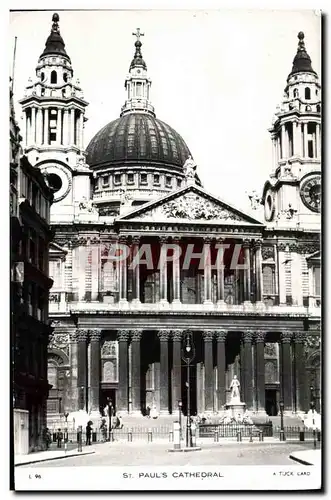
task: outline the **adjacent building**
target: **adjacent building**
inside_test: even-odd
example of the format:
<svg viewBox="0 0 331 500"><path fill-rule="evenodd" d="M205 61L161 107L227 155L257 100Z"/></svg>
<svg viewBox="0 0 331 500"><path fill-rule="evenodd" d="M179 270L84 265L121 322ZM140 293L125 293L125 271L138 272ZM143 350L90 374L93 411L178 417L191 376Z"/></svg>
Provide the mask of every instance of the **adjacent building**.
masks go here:
<svg viewBox="0 0 331 500"><path fill-rule="evenodd" d="M265 214L260 218L257 212L243 213L202 188L203 166L197 172L192 153L180 134L158 118L151 100L151 82L142 53L141 32L137 30L133 57L125 81L126 96L120 114L94 136L84 152L83 143L86 103L79 82L73 79L73 67L59 29L59 16L54 13L51 31L37 65L35 81L30 83L21 102L25 121L25 152L34 167L47 175L55 193L50 218L56 241L50 252L50 275L54 281L49 306L55 332L48 350L48 381L52 386L48 415L57 418L66 411L85 409L97 416L109 397L121 414L143 414L148 405L167 415L177 411L179 399L187 407L186 372L182 357L182 341L186 330L192 331L195 349L189 382L192 413L214 414L222 412L229 396L230 382L236 373L241 383L241 396L249 411L257 415L277 415L281 398L288 415L307 410L311 398L320 399L320 309L321 111L321 88L305 46L303 33L299 33L299 44L286 85L284 97L276 113L270 130L274 155L273 164L268 167L261 201ZM172 244L181 250L181 259L163 261ZM216 259L221 244L225 266L217 266ZM127 252L127 259L117 259L121 252ZM188 267L184 262L188 251L191 257ZM199 265L202 251L205 265ZM232 265L235 252L237 265ZM143 259L136 265L138 255Z"/></svg>
<svg viewBox="0 0 331 500"><path fill-rule="evenodd" d="M11 316L12 378L15 438L15 452L20 453L38 450L44 448L43 435L46 425L46 408L49 389L47 378L47 354L49 338L52 330L48 318L48 297L52 282L48 275L48 250L53 233L50 227L50 208L53 198L52 192L46 183L42 172L30 164L27 157L22 155L20 131L16 123L12 98L12 91L10 91L10 207L11 233Z"/></svg>

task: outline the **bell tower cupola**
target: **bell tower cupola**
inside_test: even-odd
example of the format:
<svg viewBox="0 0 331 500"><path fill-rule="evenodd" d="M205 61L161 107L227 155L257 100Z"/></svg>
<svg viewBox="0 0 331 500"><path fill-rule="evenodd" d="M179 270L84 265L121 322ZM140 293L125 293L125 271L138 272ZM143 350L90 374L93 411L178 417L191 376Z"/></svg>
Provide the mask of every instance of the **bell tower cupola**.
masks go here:
<svg viewBox="0 0 331 500"><path fill-rule="evenodd" d="M23 141L26 154L31 164L39 169L45 174L50 186L54 192L54 201L51 211L51 223L64 217L68 221L73 215L73 206L77 198L89 199L90 195L91 172L85 161L84 142L84 134L85 110L88 104L84 99L82 89L78 80L74 81L74 71L59 28L59 14L53 13L51 31L46 41L45 47L38 61L34 81L30 78L25 90L25 96L20 101L23 113L24 127Z"/></svg>
<svg viewBox="0 0 331 500"><path fill-rule="evenodd" d="M125 103L122 107L121 112L121 116L125 115L125 114L137 112L142 113L144 112L155 116L154 108L150 101L151 80L148 76L147 71L147 66L142 56L141 49L142 43L140 39L145 34L140 32L140 28L137 28L136 32L132 33L136 38L135 47L135 53L130 65L129 72L125 81L125 88L127 93L127 97Z"/></svg>
<svg viewBox="0 0 331 500"><path fill-rule="evenodd" d="M284 226L297 227L313 227L320 223L319 218L321 198L321 88L317 74L313 69L311 59L306 50L304 32L298 32L299 41L297 51L293 60L292 69L287 78L283 98L274 115L272 126L269 130L271 135L273 159L270 180L265 183L262 201L265 205L265 219L270 223Z"/></svg>

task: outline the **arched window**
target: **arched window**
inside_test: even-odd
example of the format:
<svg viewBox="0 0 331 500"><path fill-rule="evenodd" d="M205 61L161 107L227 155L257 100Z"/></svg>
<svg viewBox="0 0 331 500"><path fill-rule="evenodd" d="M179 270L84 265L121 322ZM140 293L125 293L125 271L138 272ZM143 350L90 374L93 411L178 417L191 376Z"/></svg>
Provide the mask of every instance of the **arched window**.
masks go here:
<svg viewBox="0 0 331 500"><path fill-rule="evenodd" d="M321 111L321 109L320 105L317 105L316 107L316 111L319 112Z"/></svg>
<svg viewBox="0 0 331 500"><path fill-rule="evenodd" d="M311 100L311 92L310 88L306 87L305 90L305 99L309 100L310 98Z"/></svg>
<svg viewBox="0 0 331 500"><path fill-rule="evenodd" d="M68 76L66 72L65 74L64 72L63 77L64 82L67 82Z"/></svg>
<svg viewBox="0 0 331 500"><path fill-rule="evenodd" d="M296 98L298 97L298 89L294 89L293 93L293 97Z"/></svg>
<svg viewBox="0 0 331 500"><path fill-rule="evenodd" d="M41 72L41 81L44 81L45 77L45 76L44 72Z"/></svg>
<svg viewBox="0 0 331 500"><path fill-rule="evenodd" d="M56 84L57 82L57 73L54 69L51 73L51 84Z"/></svg>

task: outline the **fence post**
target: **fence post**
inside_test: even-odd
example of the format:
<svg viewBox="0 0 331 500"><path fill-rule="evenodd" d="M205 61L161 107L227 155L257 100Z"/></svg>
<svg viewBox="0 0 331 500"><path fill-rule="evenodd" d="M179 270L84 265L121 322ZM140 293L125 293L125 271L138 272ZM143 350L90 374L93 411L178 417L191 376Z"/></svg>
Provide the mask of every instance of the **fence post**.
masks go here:
<svg viewBox="0 0 331 500"><path fill-rule="evenodd" d="M237 441L240 442L242 441L242 437L241 432L239 429L237 432Z"/></svg>
<svg viewBox="0 0 331 500"><path fill-rule="evenodd" d="M129 428L128 431L128 442L132 442L132 428Z"/></svg>
<svg viewBox="0 0 331 500"><path fill-rule="evenodd" d="M250 426L249 433L249 442L253 442L252 429Z"/></svg>
<svg viewBox="0 0 331 500"><path fill-rule="evenodd" d="M174 443L174 449L179 450L181 447L180 433L181 431L180 427L180 423L176 421L176 422L173 423L173 432L172 432Z"/></svg>
<svg viewBox="0 0 331 500"><path fill-rule="evenodd" d="M259 430L259 440L260 442L264 441L264 439L263 430Z"/></svg>
<svg viewBox="0 0 331 500"><path fill-rule="evenodd" d="M219 432L217 428L216 428L214 432L214 442L219 442Z"/></svg>
<svg viewBox="0 0 331 500"><path fill-rule="evenodd" d="M148 430L148 442L152 442L152 430L150 427Z"/></svg>
<svg viewBox="0 0 331 500"><path fill-rule="evenodd" d="M193 422L191 425L191 432L192 446L195 447L196 447L196 424Z"/></svg>

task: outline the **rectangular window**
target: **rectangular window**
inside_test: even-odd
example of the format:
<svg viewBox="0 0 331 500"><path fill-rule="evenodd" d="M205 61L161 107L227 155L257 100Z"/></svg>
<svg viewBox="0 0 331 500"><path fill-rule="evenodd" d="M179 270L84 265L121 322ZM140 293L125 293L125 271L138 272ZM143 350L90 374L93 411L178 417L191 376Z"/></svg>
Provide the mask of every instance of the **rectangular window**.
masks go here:
<svg viewBox="0 0 331 500"><path fill-rule="evenodd" d="M147 184L147 174L143 173L142 175L141 173L140 180L141 184Z"/></svg>
<svg viewBox="0 0 331 500"><path fill-rule="evenodd" d="M102 182L103 186L109 186L109 176L106 176L102 177Z"/></svg>
<svg viewBox="0 0 331 500"><path fill-rule="evenodd" d="M136 95L137 97L141 97L142 95L142 84L141 82L137 82L136 85Z"/></svg>
<svg viewBox="0 0 331 500"><path fill-rule="evenodd" d="M121 174L115 174L114 177L114 184L119 185L121 184L122 177Z"/></svg>
<svg viewBox="0 0 331 500"><path fill-rule="evenodd" d="M179 187L180 188L182 184L182 180L181 179L177 179L177 187Z"/></svg>
<svg viewBox="0 0 331 500"><path fill-rule="evenodd" d="M160 183L160 176L157 174L155 174L154 177L154 184L155 184L159 185Z"/></svg>
<svg viewBox="0 0 331 500"><path fill-rule="evenodd" d="M134 182L134 175L133 173L129 173L128 175L127 173L127 181L129 184L133 184Z"/></svg>
<svg viewBox="0 0 331 500"><path fill-rule="evenodd" d="M266 265L264 266L263 267L263 295L275 295L275 270L274 266L270 265Z"/></svg>
<svg viewBox="0 0 331 500"><path fill-rule="evenodd" d="M166 186L170 187L172 182L172 178L168 176L166 178Z"/></svg>

